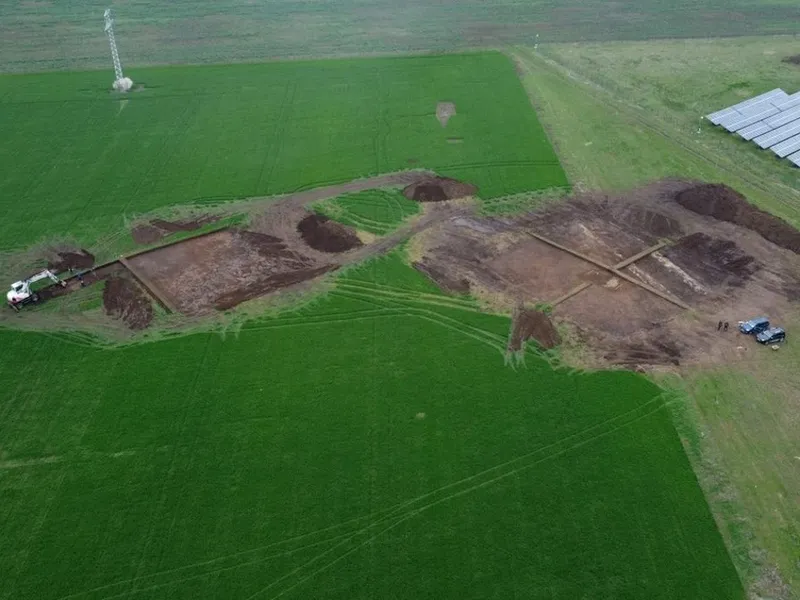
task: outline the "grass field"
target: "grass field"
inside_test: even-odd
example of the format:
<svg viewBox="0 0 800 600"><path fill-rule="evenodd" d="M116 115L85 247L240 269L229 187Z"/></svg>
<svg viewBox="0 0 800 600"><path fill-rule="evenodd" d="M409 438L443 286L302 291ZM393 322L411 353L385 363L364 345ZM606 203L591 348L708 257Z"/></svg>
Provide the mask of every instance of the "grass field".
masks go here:
<svg viewBox="0 0 800 600"><path fill-rule="evenodd" d="M395 52L441 51L532 42L537 33L543 42L727 36L799 33L800 11L796 3L785 0L705 0L701 3L649 0L619 0L611 4L598 0L562 0L558 2L502 0L483 2L479 0L406 0L400 9L392 0L309 2L305 0L275 0L267 3L238 0L174 0L166 4L149 0L121 0L114 5L123 64L191 63ZM108 3L92 0L77 3L40 0L1 3L0 8L0 71L111 68L107 45L102 28L102 14Z"/></svg>
<svg viewBox="0 0 800 600"><path fill-rule="evenodd" d="M472 301L447 298L394 255L350 271L330 295L295 313L249 323L234 337L203 334L109 351L96 349L73 337L0 332L3 347L18 360L0 362L0 381L17 383L2 404L0 482L2 598L45 600L59 598L268 598L575 597L732 599L743 597L740 584L670 420L659 388L628 372L585 374L556 368L529 352L525 366L513 369L502 364L508 319L476 312Z"/></svg>
<svg viewBox="0 0 800 600"><path fill-rule="evenodd" d="M747 194L750 200L800 226L796 172L729 136L706 127L696 137L697 115L734 102L743 94L779 86L791 91L800 90L800 71L779 62L783 55L794 53L791 38L755 38L697 43L661 42L588 45L554 45L535 54L530 48L516 48L512 53L520 63L526 87L575 187L594 189L624 189L662 177L677 176L724 182ZM680 430L744 581L761 597L796 598L800 571L797 561L800 481L792 448L798 445L796 419L800 382L796 374L797 348L793 345L777 353L749 353L745 359L713 371L688 372L682 380L669 379L663 382L682 393L675 407Z"/></svg>
<svg viewBox="0 0 800 600"><path fill-rule="evenodd" d="M0 227L0 248L19 247L56 234L73 234L83 243L95 242L97 233L117 229L125 216L192 201L278 194L346 181L372 174L423 167L479 185L479 194L485 198L566 184L565 176L532 110L510 62L497 52L451 56L138 70L131 74L146 87L122 100L107 93L107 74L98 72L0 76L0 158L7 174L0 182L0 207L6 216ZM444 129L434 116L438 101L454 101L458 112ZM451 136L463 137L463 144L447 143Z"/></svg>
<svg viewBox="0 0 800 600"><path fill-rule="evenodd" d="M386 190L379 189L343 195L313 205L314 210L339 222L376 235L383 235L392 231L406 220L420 212L420 206L418 202L408 199L398 190Z"/></svg>

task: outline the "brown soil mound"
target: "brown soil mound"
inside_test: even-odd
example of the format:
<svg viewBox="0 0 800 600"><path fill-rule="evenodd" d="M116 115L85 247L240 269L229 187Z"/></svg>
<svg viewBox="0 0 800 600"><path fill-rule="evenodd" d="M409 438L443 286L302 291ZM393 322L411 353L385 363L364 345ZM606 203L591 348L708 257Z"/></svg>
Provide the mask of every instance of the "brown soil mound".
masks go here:
<svg viewBox="0 0 800 600"><path fill-rule="evenodd" d="M115 318L122 319L131 330L140 330L146 328L153 319L153 308L149 297L135 282L128 278L115 276L107 280L103 295L103 302L106 313Z"/></svg>
<svg viewBox="0 0 800 600"><path fill-rule="evenodd" d="M352 229L320 215L312 214L302 219L297 225L297 229L306 243L315 250L331 253L343 252L364 245Z"/></svg>
<svg viewBox="0 0 800 600"><path fill-rule="evenodd" d="M784 58L782 61L783 62L798 65L800 65L800 54L796 55L790 56Z"/></svg>
<svg viewBox="0 0 800 600"><path fill-rule="evenodd" d="M71 270L78 269L90 269L94 264L95 258L92 254L82 248L79 252L58 252L58 260L48 264L48 269L56 273L60 273Z"/></svg>
<svg viewBox="0 0 800 600"><path fill-rule="evenodd" d="M744 196L723 184L703 184L692 187L677 194L675 198L680 205L694 212L720 220L733 223L756 232L764 238L778 246L800 254L800 232L783 220L757 208L747 202Z"/></svg>
<svg viewBox="0 0 800 600"><path fill-rule="evenodd" d="M131 230L131 234L134 240L137 244L148 245L159 241L165 237L173 233L183 231L193 231L207 224L217 221L220 217L212 216L206 216L190 221L184 221L172 222L161 219L155 219L146 224L138 225Z"/></svg>
<svg viewBox="0 0 800 600"><path fill-rule="evenodd" d="M525 340L534 339L543 349L551 349L561 342L560 336L548 315L539 311L523 308L516 311L513 319L511 335L508 347L510 351L522 350Z"/></svg>
<svg viewBox="0 0 800 600"><path fill-rule="evenodd" d="M461 198L474 195L477 191L477 187L473 185L461 182L457 180L443 177L432 177L423 179L408 186L402 191L407 198L420 202L435 202Z"/></svg>

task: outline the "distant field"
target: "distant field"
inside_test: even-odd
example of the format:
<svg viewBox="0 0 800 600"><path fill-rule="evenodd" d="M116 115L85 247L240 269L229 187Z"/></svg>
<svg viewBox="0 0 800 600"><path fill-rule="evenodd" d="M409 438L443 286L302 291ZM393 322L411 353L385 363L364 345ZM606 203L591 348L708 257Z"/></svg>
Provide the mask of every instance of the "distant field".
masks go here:
<svg viewBox="0 0 800 600"><path fill-rule="evenodd" d="M408 199L398 190L382 190L378 189L343 195L313 205L314 210L339 222L376 235L383 235L393 230L404 221L420 211L420 203Z"/></svg>
<svg viewBox="0 0 800 600"><path fill-rule="evenodd" d="M407 0L399 4L392 0L310 2L306 0L275 0L268 2L248 2L241 0L174 0L166 3L149 0L123 0L115 3L122 59L129 64L197 63L396 52L451 51L457 49L530 43L538 33L543 42L727 36L800 32L800 6L787 0L705 0L701 3L673 0L621 0L611 3L600 0L562 0L558 2L503 0L488 2L480 0ZM96 0L77 2L40 0L1 3L0 8L0 71L19 71L111 67L102 26L102 13L109 3Z"/></svg>
<svg viewBox="0 0 800 600"><path fill-rule="evenodd" d="M285 63L212 67L141 69L131 75L146 87L122 100L108 93L108 74L98 72L0 76L0 158L6 174L0 181L0 208L6 217L0 225L0 248L19 247L44 237L74 235L83 243L92 243L101 232L117 229L125 217L167 206L201 200L278 194L346 181L373 174L422 167L476 184L482 198L565 185L566 178L508 59L499 53L429 57ZM444 128L435 117L437 102L455 102L456 113ZM447 143L453 136L463 138L462 144Z"/></svg>
<svg viewBox="0 0 800 600"><path fill-rule="evenodd" d="M0 597L17 600L203 598L247 599L296 598L554 598L743 599L740 584L670 420L660 389L632 373L581 374L551 366L531 352L516 370L502 364L509 320L477 312L472 301L448 298L394 255L348 272L330 295L301 310L249 323L234 337L206 333L106 352L68 334L49 336L0 331L0 342L12 360L0 361L0 380L10 392L0 404L0 529Z"/></svg>

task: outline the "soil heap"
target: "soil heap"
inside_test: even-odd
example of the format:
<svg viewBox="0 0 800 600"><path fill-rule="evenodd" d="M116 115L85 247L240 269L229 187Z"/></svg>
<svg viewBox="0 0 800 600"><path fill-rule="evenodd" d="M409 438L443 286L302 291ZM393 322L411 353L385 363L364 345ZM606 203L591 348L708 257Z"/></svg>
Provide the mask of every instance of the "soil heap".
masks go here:
<svg viewBox="0 0 800 600"><path fill-rule="evenodd" d="M48 262L48 269L56 273L61 273L69 270L80 269L89 269L94 265L95 257L86 250L82 249L76 252L66 251L57 253L58 260Z"/></svg>
<svg viewBox="0 0 800 600"><path fill-rule="evenodd" d="M477 187L473 185L461 182L457 180L443 177L432 177L422 179L408 186L403 190L403 194L408 198L420 202L436 202L461 198L474 195L477 191Z"/></svg>
<svg viewBox="0 0 800 600"><path fill-rule="evenodd" d="M364 245L352 229L329 219L323 215L312 214L302 219L297 225L297 229L306 243L315 250L330 253L337 253L346 251Z"/></svg>
<svg viewBox="0 0 800 600"><path fill-rule="evenodd" d="M674 197L680 205L696 213L738 225L756 232L764 238L778 246L800 254L800 232L785 221L753 206L738 192L722 184L700 184L680 192Z"/></svg>
<svg viewBox="0 0 800 600"><path fill-rule="evenodd" d="M525 341L531 339L535 340L543 349L552 349L561 342L560 336L548 315L536 310L521 308L516 310L514 315L511 334L508 347L510 351L517 351L521 350Z"/></svg>

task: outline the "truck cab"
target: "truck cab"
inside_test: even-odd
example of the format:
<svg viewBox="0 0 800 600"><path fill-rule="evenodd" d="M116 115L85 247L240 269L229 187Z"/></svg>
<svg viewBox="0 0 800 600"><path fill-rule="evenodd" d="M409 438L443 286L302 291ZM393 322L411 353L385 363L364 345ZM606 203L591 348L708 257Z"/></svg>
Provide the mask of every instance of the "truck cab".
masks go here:
<svg viewBox="0 0 800 600"><path fill-rule="evenodd" d="M775 344L785 342L786 336L784 329L779 327L775 327L766 330L756 335L756 339L759 343L767 345L770 344Z"/></svg>
<svg viewBox="0 0 800 600"><path fill-rule="evenodd" d="M770 325L769 320L765 317L760 317L739 323L739 329L741 333L749 335L756 335L768 329Z"/></svg>

